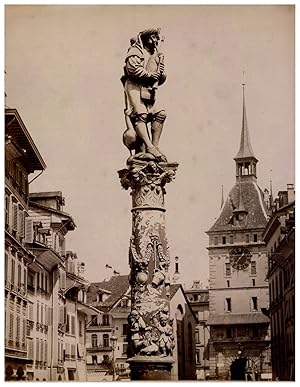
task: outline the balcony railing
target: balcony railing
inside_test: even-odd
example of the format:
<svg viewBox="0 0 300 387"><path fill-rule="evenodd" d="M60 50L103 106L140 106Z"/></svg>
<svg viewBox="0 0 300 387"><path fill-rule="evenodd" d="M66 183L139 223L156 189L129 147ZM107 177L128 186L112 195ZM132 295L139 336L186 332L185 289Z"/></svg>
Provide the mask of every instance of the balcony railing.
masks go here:
<svg viewBox="0 0 300 387"><path fill-rule="evenodd" d="M99 346L87 347L86 350L90 352L105 351L112 351L112 347L111 346L97 345Z"/></svg>

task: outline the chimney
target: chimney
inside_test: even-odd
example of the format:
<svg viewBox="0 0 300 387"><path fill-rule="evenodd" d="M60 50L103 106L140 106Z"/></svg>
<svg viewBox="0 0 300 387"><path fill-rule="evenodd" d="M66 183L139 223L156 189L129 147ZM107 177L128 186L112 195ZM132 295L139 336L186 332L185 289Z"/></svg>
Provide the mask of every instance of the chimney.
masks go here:
<svg viewBox="0 0 300 387"><path fill-rule="evenodd" d="M295 199L295 195L294 184L287 184L288 201L288 203L290 203L294 201Z"/></svg>
<svg viewBox="0 0 300 387"><path fill-rule="evenodd" d="M270 207L270 195L268 190L267 187L264 191L264 201L268 210Z"/></svg>
<svg viewBox="0 0 300 387"><path fill-rule="evenodd" d="M179 283L180 279L179 266L179 258L177 255L175 258L175 271L172 279L173 281L173 283Z"/></svg>
<svg viewBox="0 0 300 387"><path fill-rule="evenodd" d="M78 276L84 278L85 270L85 263L83 262L79 263L77 263L77 266Z"/></svg>

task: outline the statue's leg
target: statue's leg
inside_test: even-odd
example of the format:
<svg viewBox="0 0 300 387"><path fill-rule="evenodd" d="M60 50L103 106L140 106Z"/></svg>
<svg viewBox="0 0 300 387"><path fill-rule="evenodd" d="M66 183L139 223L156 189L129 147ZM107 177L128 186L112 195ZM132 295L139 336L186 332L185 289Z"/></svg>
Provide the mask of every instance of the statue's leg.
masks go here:
<svg viewBox="0 0 300 387"><path fill-rule="evenodd" d="M152 141L153 145L157 150L159 152L161 161L167 161L167 159L165 155L161 152L158 146L161 135L163 128L164 122L166 118L166 114L165 110L161 110L153 115L153 120L151 125L151 129Z"/></svg>
<svg viewBox="0 0 300 387"><path fill-rule="evenodd" d="M139 137L144 143L147 149L153 147L153 145L149 137L147 126L147 115L146 113L142 113L136 115L135 129L137 134Z"/></svg>
<svg viewBox="0 0 300 387"><path fill-rule="evenodd" d="M158 147L159 143L159 142L163 128L164 122L166 118L166 114L165 110L160 110L160 111L156 113L153 115L153 119L151 127L152 142L155 147Z"/></svg>

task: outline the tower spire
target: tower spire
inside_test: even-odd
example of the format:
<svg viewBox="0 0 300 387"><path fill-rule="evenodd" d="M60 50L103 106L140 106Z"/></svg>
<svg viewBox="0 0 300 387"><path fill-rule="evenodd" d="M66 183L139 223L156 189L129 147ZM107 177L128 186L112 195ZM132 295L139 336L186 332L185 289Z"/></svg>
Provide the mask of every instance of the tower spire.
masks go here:
<svg viewBox="0 0 300 387"><path fill-rule="evenodd" d="M248 128L247 117L246 113L245 90L245 83L242 84L243 90L243 98L242 121L242 126L240 143L240 147L238 153L234 159L236 162L236 175L237 179L246 176L252 176L256 179L256 164L258 161L255 156L251 145L250 136Z"/></svg>
<svg viewBox="0 0 300 387"><path fill-rule="evenodd" d="M224 197L223 188L223 184L221 187L221 209L222 209L224 202Z"/></svg>
<svg viewBox="0 0 300 387"><path fill-rule="evenodd" d="M253 150L251 145L249 132L248 128L246 111L245 94L245 83L242 84L243 88L243 105L242 126L240 146L240 147L239 151L235 159L240 158L247 158L251 157L255 158Z"/></svg>

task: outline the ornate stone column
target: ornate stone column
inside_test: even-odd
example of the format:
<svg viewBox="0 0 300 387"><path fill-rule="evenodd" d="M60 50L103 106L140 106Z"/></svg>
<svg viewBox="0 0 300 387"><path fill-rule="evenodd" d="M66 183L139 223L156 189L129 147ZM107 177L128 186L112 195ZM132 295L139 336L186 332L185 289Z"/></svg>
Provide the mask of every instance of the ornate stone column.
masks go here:
<svg viewBox="0 0 300 387"><path fill-rule="evenodd" d="M166 380L170 379L173 356L174 341L173 330L173 322L170 318L170 284L168 270L170 262L169 249L166 233L164 197L165 193L165 184L174 179L178 164L152 161L133 160L128 164L128 168L118 171L122 187L126 190L131 187L132 205L132 234L130 240L129 254L131 297L131 312L128 317L129 326L128 349L128 360L130 364L132 380Z"/></svg>

